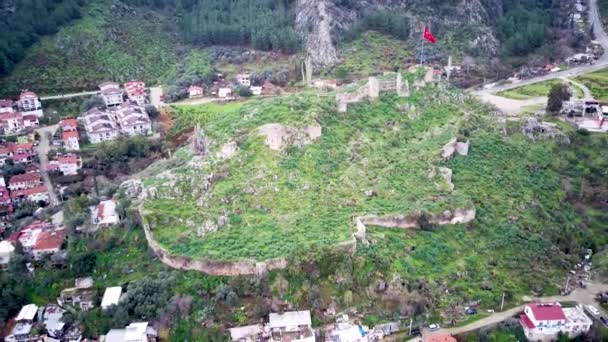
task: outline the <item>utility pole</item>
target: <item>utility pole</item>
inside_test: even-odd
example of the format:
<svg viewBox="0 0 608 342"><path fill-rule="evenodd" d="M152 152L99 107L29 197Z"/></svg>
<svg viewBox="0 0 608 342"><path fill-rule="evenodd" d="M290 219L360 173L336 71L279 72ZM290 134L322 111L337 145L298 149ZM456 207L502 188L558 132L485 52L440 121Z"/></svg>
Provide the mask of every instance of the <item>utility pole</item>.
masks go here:
<svg viewBox="0 0 608 342"><path fill-rule="evenodd" d="M411 337L412 330L413 318L410 318L409 330L409 334Z"/></svg>
<svg viewBox="0 0 608 342"><path fill-rule="evenodd" d="M503 311L505 298L505 292L503 292L501 304L501 308L500 311Z"/></svg>

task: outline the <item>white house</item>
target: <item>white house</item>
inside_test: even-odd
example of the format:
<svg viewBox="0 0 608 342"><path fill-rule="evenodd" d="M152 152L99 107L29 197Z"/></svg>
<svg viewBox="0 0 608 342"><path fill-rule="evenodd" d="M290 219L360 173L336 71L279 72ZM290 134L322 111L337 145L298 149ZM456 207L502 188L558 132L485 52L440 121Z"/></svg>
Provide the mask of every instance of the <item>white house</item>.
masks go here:
<svg viewBox="0 0 608 342"><path fill-rule="evenodd" d="M280 314L274 313L269 314L269 327L271 331L271 341L275 342L279 342L287 340L294 342L298 341L305 342L315 342L315 335L312 326L310 312L308 311L294 311Z"/></svg>
<svg viewBox="0 0 608 342"><path fill-rule="evenodd" d="M122 295L122 287L118 286L116 287L112 287L106 288L102 299L101 306L102 310L105 310L114 305L118 305Z"/></svg>
<svg viewBox="0 0 608 342"><path fill-rule="evenodd" d="M204 88L200 86L191 85L188 89L189 97L190 98L202 97L204 94Z"/></svg>
<svg viewBox="0 0 608 342"><path fill-rule="evenodd" d="M7 267L10 262L10 260L14 254L15 252L15 248L11 242L7 241L0 241L0 269L5 268Z"/></svg>
<svg viewBox="0 0 608 342"><path fill-rule="evenodd" d="M113 225L119 223L120 219L116 211L116 203L112 200L107 200L101 202L96 206L91 207L92 215L92 220L94 224L99 225Z"/></svg>
<svg viewBox="0 0 608 342"><path fill-rule="evenodd" d="M113 82L104 82L99 85L100 92L105 104L108 108L116 106L122 104L124 101L123 97L123 93L120 89L118 84Z"/></svg>
<svg viewBox="0 0 608 342"><path fill-rule="evenodd" d="M40 202L44 202L49 203L49 194L47 189L44 185L34 188L24 189L11 192L11 197L15 203L18 203L26 201L34 202L35 203Z"/></svg>
<svg viewBox="0 0 608 342"><path fill-rule="evenodd" d="M114 108L114 116L121 133L126 136L147 135L152 131L151 121L144 107L131 103L124 103Z"/></svg>
<svg viewBox="0 0 608 342"><path fill-rule="evenodd" d="M5 342L17 342L34 340L35 342L37 336L32 335L32 329L38 317L38 307L34 304L30 304L23 306L15 320L16 323L9 335L5 337Z"/></svg>
<svg viewBox="0 0 608 342"><path fill-rule="evenodd" d="M20 174L12 176L9 181L9 189L12 191L27 189L34 188L42 185L42 181L41 176L39 172L32 172L30 173Z"/></svg>
<svg viewBox="0 0 608 342"><path fill-rule="evenodd" d="M78 174L78 170L80 170L82 166L81 159L80 157L72 154L66 155L60 155L56 157L49 164L49 169L52 168L59 170L63 175L74 175Z"/></svg>
<svg viewBox="0 0 608 342"><path fill-rule="evenodd" d="M86 132L89 137L90 142L94 144L105 141L109 141L114 139L120 135L120 130L112 114L97 108L94 108L83 114L83 120Z"/></svg>
<svg viewBox="0 0 608 342"><path fill-rule="evenodd" d="M561 332L572 338L582 333L588 332L593 322L585 314L580 307L572 308L562 308L559 303L548 303L546 304L532 304L526 305L523 314L520 315L520 322L526 336L529 340L549 342L556 339L558 334Z"/></svg>
<svg viewBox="0 0 608 342"><path fill-rule="evenodd" d="M25 90L20 94L18 102L18 106L23 115L35 115L38 117L43 117L44 114L42 109L42 105L37 95L33 92Z"/></svg>
<svg viewBox="0 0 608 342"><path fill-rule="evenodd" d="M38 127L39 125L39 120L38 116L29 114L31 115L23 115L22 117L23 123L23 127L25 128Z"/></svg>
<svg viewBox="0 0 608 342"><path fill-rule="evenodd" d="M156 340L157 336L157 332L146 322L140 322L138 323L132 323L124 329L113 329L109 331L105 337L105 342L147 342L151 340Z"/></svg>
<svg viewBox="0 0 608 342"><path fill-rule="evenodd" d="M228 97L232 95L232 89L228 87L221 87L223 88L219 88L218 93L218 97L220 98L224 98Z"/></svg>
<svg viewBox="0 0 608 342"><path fill-rule="evenodd" d="M262 86L251 86L250 89L253 95L258 96L262 94L263 88Z"/></svg>
<svg viewBox="0 0 608 342"><path fill-rule="evenodd" d="M250 74L248 73L241 73L243 74L238 74L236 77L236 79L240 86L249 87L251 86L251 81Z"/></svg>

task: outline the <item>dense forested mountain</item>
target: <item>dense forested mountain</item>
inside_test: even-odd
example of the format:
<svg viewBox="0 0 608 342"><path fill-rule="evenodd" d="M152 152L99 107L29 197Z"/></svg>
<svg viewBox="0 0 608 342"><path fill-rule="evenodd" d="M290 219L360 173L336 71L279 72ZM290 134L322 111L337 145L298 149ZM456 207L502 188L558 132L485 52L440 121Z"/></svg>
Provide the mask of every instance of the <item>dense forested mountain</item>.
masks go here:
<svg viewBox="0 0 608 342"><path fill-rule="evenodd" d="M90 0L1 0L0 5L0 39L0 75L6 74L12 70L15 64L23 58L25 50L42 36L56 33L59 28L73 20L81 17L83 7Z"/></svg>
<svg viewBox="0 0 608 342"><path fill-rule="evenodd" d="M584 36L589 30L574 27L571 17L574 2L562 0L340 0L131 0L0 0L0 19L3 29L0 33L0 86L6 95L24 87L34 87L44 92L51 93L91 88L100 79L142 79L148 82L164 82L167 78L174 79L177 61L187 60L193 50L219 45L236 46L291 54L298 53L311 55L316 70L330 69L343 60L341 45L360 38L364 32L371 30L386 34L404 42L403 46L414 55L419 55L422 26L429 25L439 42L425 49L425 54L437 60L448 56L473 56L481 65L498 57L505 63L516 65L530 61L561 57L572 52L571 47L580 48L588 38Z"/></svg>

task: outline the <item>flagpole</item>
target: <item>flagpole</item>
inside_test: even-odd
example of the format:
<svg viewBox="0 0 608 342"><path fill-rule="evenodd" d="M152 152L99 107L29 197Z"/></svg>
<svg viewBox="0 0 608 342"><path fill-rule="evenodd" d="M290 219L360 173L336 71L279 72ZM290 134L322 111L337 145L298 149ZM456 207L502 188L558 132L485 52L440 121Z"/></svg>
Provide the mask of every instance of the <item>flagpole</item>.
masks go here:
<svg viewBox="0 0 608 342"><path fill-rule="evenodd" d="M423 34L421 36L421 50L420 59L420 63L421 67L423 65L424 49L424 27L423 29Z"/></svg>

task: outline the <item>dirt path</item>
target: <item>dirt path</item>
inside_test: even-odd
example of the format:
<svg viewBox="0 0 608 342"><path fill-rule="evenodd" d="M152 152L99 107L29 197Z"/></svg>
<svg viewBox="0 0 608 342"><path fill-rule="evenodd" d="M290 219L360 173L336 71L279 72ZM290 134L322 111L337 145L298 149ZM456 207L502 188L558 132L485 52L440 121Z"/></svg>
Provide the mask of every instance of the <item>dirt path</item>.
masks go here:
<svg viewBox="0 0 608 342"><path fill-rule="evenodd" d="M585 100L589 100L593 99L593 96L589 88L583 84L568 78L563 77L562 79L566 82L567 82L577 87L582 90L583 94L583 99Z"/></svg>
<svg viewBox="0 0 608 342"><path fill-rule="evenodd" d="M483 93L479 95L480 99L485 102L491 103L504 113L511 115L518 115L522 113L528 107L538 105L546 105L547 101L547 97L538 97L525 100L519 100L511 99L499 96L489 93Z"/></svg>
<svg viewBox="0 0 608 342"><path fill-rule="evenodd" d="M59 126L57 125L53 125L40 128L36 130L39 134L40 138L39 144L36 149L39 157L42 178L49 194L49 201L51 206L55 206L60 203L58 198L55 192L51 181L47 171L48 163L48 157L47 155L50 149L50 140L48 136L50 133L51 137L57 130Z"/></svg>

